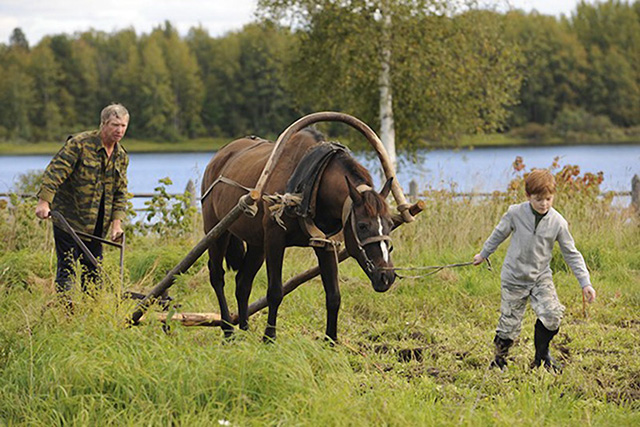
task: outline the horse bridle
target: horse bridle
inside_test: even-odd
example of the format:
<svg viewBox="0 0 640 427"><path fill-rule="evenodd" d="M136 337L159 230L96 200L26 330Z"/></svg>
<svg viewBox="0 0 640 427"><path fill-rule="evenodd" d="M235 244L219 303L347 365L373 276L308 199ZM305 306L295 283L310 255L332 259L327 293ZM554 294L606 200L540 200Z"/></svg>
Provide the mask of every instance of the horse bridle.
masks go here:
<svg viewBox="0 0 640 427"><path fill-rule="evenodd" d="M356 228L355 213L353 207L353 202L350 196L347 196L343 206L343 211L342 218L343 228L346 227L346 222L350 221L353 235L356 242L358 251L362 254L365 262L365 271L368 273L372 273L376 271L375 265L371 260L365 250L365 246L375 243L386 242L389 254L393 250L392 240L390 236L382 234L368 237L363 240L360 239ZM357 191L360 193L373 190L370 186L363 184L356 187Z"/></svg>

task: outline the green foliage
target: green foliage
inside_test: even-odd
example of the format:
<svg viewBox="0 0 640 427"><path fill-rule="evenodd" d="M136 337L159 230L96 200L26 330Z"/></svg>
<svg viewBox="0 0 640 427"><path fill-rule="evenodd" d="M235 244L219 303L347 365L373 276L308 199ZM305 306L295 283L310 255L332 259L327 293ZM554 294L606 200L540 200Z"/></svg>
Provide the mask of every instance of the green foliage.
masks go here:
<svg viewBox="0 0 640 427"><path fill-rule="evenodd" d="M583 103L592 113L608 115L614 123L625 126L636 125L640 122L640 22L637 8L630 3L617 0L609 0L593 5L582 2L578 5L570 23L571 28L585 48L589 55L590 66L587 72L587 84Z"/></svg>
<svg viewBox="0 0 640 427"><path fill-rule="evenodd" d="M514 69L520 57L512 45L506 43L502 36L504 23L501 15L472 9L458 14L448 2L397 1L345 2L299 0L290 2L262 1L259 6L265 16L278 22L285 22L293 28L300 28L298 50L291 58L289 83L300 104L307 105L313 110L339 110L348 111L367 122L379 127L381 76L386 51L390 53L391 90L393 98L393 115L400 145L414 145L420 140L499 129L506 119L507 111L505 107L515 102L514 96L521 82Z"/></svg>
<svg viewBox="0 0 640 427"><path fill-rule="evenodd" d="M140 139L175 142L202 136L226 138L252 134L273 138L304 113L322 109L350 112L376 128L379 124L381 66L390 52L390 79L398 147L415 147L423 141L454 140L461 135L521 128L529 122L549 126L570 112L582 109L595 118L606 117L616 126L631 128L640 124L640 24L638 3L614 0L580 3L571 17L559 19L534 13L508 12L503 14L480 9L477 2L354 0L345 1L265 0L258 3L259 19L240 30L212 38L203 27L194 27L182 38L169 21L138 37L134 28L110 33L96 31L48 36L32 47L20 28L15 28L8 43L0 46L0 141L24 142L61 141L69 134L98 126L98 112L109 102L119 101L132 112L128 136ZM572 131L567 137L574 142L634 139L638 132L624 135L614 128L598 135ZM521 130L531 140L544 140L543 128ZM330 133L344 132L344 126L330 126Z"/></svg>
<svg viewBox="0 0 640 427"><path fill-rule="evenodd" d="M0 241L0 249L5 251L25 249L34 250L42 250L50 241L50 239L43 239L43 232L49 228L47 223L36 218L34 212L35 212L36 200L31 198L24 198L16 194L11 194L9 200L4 199L0 199L0 234L2 238Z"/></svg>
<svg viewBox="0 0 640 427"><path fill-rule="evenodd" d="M177 236L182 236L191 232L194 227L197 210L193 202L193 196L188 190L181 194L171 195L166 191L166 186L171 185L172 181L168 176L159 180L160 185L154 188L154 196L149 200L145 202L146 207L144 211L144 215L145 221L139 222L135 224L135 229L143 234L153 233L165 238Z"/></svg>
<svg viewBox="0 0 640 427"><path fill-rule="evenodd" d="M543 125L535 122L531 122L524 125L524 126L517 128L513 128L509 133L512 137L521 138L534 141L542 141L550 137L552 133L550 127L547 125Z"/></svg>

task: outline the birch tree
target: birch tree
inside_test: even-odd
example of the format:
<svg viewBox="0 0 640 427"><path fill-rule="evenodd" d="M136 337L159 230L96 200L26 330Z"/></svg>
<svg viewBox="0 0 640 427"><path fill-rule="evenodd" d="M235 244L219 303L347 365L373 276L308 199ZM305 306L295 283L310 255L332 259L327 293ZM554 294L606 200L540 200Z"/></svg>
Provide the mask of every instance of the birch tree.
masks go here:
<svg viewBox="0 0 640 427"><path fill-rule="evenodd" d="M341 109L379 127L382 141L391 157L395 159L396 146L414 146L440 138L497 129L503 124L508 112L507 107L515 102L520 82L516 66L519 59L516 50L504 42L501 35L502 16L491 12L474 10L473 6L458 2L434 0L259 0L258 10L261 17L289 27L300 35L300 45L290 68L291 82L302 103L314 109Z"/></svg>

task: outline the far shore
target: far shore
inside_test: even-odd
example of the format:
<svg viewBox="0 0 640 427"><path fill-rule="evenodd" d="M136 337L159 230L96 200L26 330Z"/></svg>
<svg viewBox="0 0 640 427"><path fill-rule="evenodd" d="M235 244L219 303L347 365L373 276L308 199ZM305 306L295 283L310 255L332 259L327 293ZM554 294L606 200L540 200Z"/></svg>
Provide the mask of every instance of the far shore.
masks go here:
<svg viewBox="0 0 640 427"><path fill-rule="evenodd" d="M521 147L567 145L603 145L607 144L616 145L640 145L640 140L625 140L617 141L601 140L595 137L585 141L568 141L556 137L543 140L535 140L511 137L504 134L492 134L490 135L482 135L466 136L455 142L434 142L413 147L419 149L475 149L505 147ZM236 138L199 138L172 142L163 142L147 140L125 139L123 144L128 153L173 153L196 152L215 152L223 146ZM62 142L41 142L37 143L21 142L6 142L0 142L0 156L39 155L54 155L62 146ZM362 140L351 142L347 140L339 139L355 151L367 148ZM399 144L400 151L403 145Z"/></svg>

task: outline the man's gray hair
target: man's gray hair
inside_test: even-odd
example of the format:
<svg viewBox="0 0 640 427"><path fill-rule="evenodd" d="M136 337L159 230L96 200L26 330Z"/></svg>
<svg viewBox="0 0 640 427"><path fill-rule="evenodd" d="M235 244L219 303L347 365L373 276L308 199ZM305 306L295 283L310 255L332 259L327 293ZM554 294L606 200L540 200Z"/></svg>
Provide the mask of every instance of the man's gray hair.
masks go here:
<svg viewBox="0 0 640 427"><path fill-rule="evenodd" d="M113 103L104 108L101 112L100 117L101 123L100 121L100 126L105 124L113 117L117 118L122 119L126 117L130 117L128 110L122 105L118 103Z"/></svg>

